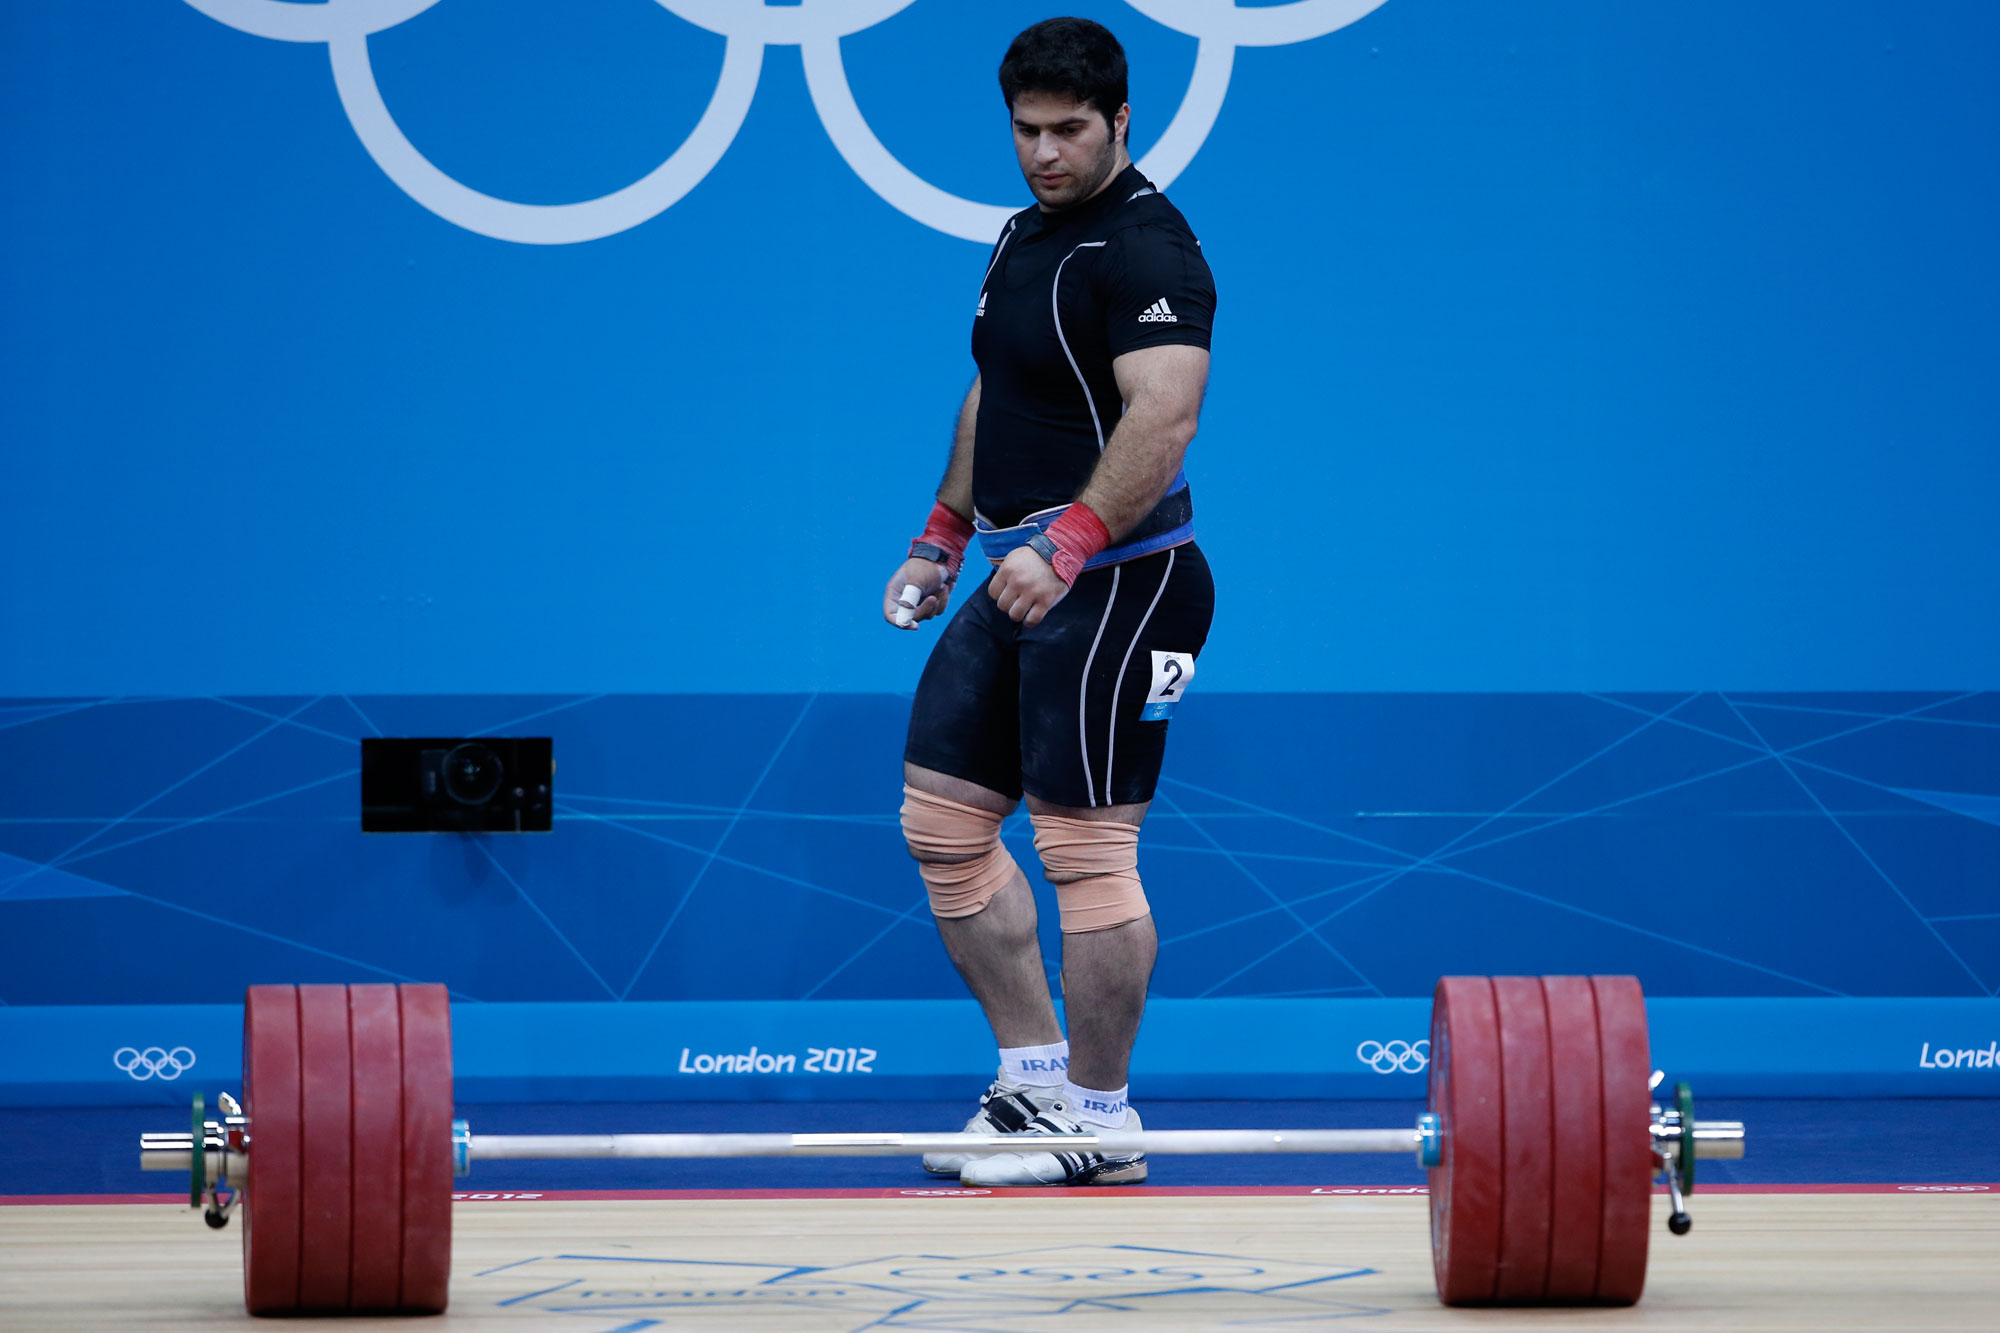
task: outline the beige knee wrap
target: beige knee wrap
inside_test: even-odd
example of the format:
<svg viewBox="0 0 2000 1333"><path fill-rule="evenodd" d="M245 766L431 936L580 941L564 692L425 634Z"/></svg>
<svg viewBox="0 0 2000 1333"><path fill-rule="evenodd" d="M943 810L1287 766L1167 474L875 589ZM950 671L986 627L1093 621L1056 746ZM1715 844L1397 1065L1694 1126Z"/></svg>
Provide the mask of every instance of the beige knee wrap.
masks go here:
<svg viewBox="0 0 2000 1333"><path fill-rule="evenodd" d="M1061 930L1065 933L1083 933L1116 927L1145 917L1151 912L1137 873L1138 825L1034 813L1035 847L1043 862L1045 876L1057 889Z"/></svg>
<svg viewBox="0 0 2000 1333"><path fill-rule="evenodd" d="M984 909L990 900L1020 872L1000 840L1001 815L916 789L906 784L901 816L902 827L912 856L916 858L930 897L934 916L949 918L972 916Z"/></svg>

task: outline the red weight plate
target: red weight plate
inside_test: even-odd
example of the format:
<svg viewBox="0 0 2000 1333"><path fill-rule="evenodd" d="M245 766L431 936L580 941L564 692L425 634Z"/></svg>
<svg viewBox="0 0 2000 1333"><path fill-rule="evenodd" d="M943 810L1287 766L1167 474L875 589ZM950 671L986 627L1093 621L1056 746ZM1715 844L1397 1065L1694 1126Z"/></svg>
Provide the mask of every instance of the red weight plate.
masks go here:
<svg viewBox="0 0 2000 1333"><path fill-rule="evenodd" d="M1614 1304L1635 1304L1643 1291L1647 1257L1653 1169L1649 1116L1651 1067L1643 996L1636 977L1591 977L1598 1012L1603 1096L1603 1200L1596 1298Z"/></svg>
<svg viewBox="0 0 2000 1333"><path fill-rule="evenodd" d="M402 1124L402 1055L400 1009L396 987L390 983L349 986L347 997L351 1037L354 1190L350 1293L353 1310L389 1311L397 1308L401 1284L403 1192Z"/></svg>
<svg viewBox="0 0 2000 1333"><path fill-rule="evenodd" d="M249 986L245 1006L243 1094L251 1139L241 1218L246 1306L251 1314L287 1313L298 1309L301 1207L301 1057L297 991L289 985Z"/></svg>
<svg viewBox="0 0 2000 1333"><path fill-rule="evenodd" d="M448 1299L453 1178L451 1157L452 1075L448 997L444 986L406 984L399 987L402 1026L403 1174L402 1280L399 1307L406 1311L443 1311Z"/></svg>
<svg viewBox="0 0 2000 1333"><path fill-rule="evenodd" d="M1443 1164L1430 1170L1430 1210L1435 1280L1440 1299L1450 1305L1489 1302L1493 1297L1497 1274L1502 1196L1502 1124L1501 1049L1491 983L1484 977L1447 977L1440 980L1434 996L1430 1046L1429 1107L1441 1120Z"/></svg>
<svg viewBox="0 0 2000 1333"><path fill-rule="evenodd" d="M1499 1255L1494 1300L1512 1303L1538 1303L1545 1297L1551 1228L1553 1153L1549 1028L1540 980L1532 977L1497 977L1492 979L1501 1051L1503 1185Z"/></svg>
<svg viewBox="0 0 2000 1333"><path fill-rule="evenodd" d="M315 1311L344 1311L349 1305L352 1195L350 1039L347 988L343 985L302 985L298 989L302 1076L301 1231L299 1307Z"/></svg>
<svg viewBox="0 0 2000 1333"><path fill-rule="evenodd" d="M1542 977L1549 1027L1555 1148L1552 1190L1553 1213L1546 1298L1549 1302L1586 1302L1595 1300L1602 1210L1603 1152L1602 1076L1594 992L1588 977Z"/></svg>

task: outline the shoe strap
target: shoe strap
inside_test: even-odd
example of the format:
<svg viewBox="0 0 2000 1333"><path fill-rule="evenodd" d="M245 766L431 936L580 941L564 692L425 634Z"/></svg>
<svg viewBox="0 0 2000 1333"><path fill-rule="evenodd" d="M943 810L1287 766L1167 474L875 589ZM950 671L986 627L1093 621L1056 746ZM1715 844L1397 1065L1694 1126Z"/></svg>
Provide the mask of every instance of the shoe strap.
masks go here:
<svg viewBox="0 0 2000 1333"><path fill-rule="evenodd" d="M1016 1134L1024 1132L1037 1122L1039 1109L1023 1094L991 1092L982 1101L982 1111L987 1121L1005 1133Z"/></svg>

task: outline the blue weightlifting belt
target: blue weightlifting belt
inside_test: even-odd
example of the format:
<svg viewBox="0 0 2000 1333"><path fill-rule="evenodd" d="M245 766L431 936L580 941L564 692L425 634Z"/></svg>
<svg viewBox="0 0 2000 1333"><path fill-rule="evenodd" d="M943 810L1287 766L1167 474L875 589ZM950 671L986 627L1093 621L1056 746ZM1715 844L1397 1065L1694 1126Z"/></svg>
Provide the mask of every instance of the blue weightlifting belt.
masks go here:
<svg viewBox="0 0 2000 1333"><path fill-rule="evenodd" d="M1006 556L1049 528L1068 510L1068 504L1032 513L1019 524L1003 528L994 525L982 515L975 514L975 525L982 554L994 565L1001 563ZM1089 559L1083 567L1087 570L1121 563L1186 543L1195 537L1194 521L1190 518L1161 531L1145 532L1146 522L1140 525L1142 535L1108 547ZM1184 472L1176 475L1162 504L1186 491L1187 481Z"/></svg>

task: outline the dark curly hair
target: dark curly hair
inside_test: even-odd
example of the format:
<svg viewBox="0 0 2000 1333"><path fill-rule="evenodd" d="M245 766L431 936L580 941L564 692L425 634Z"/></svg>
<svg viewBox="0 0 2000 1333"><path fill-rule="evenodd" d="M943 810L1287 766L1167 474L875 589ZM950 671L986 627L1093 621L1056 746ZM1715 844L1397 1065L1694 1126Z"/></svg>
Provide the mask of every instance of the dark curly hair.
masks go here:
<svg viewBox="0 0 2000 1333"><path fill-rule="evenodd" d="M1111 31L1089 19L1059 16L1039 22L1019 34L1010 45L997 73L1004 98L1010 109L1021 92L1061 93L1098 110L1110 127L1119 108L1127 103L1128 76L1125 52Z"/></svg>

